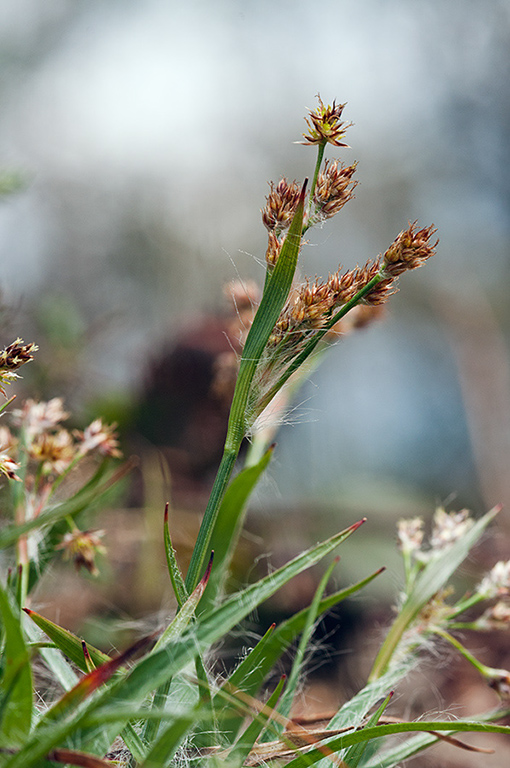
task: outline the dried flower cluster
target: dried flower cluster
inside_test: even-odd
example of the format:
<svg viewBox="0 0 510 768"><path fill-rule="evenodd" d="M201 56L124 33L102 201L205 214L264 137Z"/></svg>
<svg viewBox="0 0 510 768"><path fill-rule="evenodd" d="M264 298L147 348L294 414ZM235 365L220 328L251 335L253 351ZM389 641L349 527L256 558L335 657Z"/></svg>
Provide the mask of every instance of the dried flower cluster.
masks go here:
<svg viewBox="0 0 510 768"><path fill-rule="evenodd" d="M499 561L484 578L477 588L477 592L486 599L506 597L510 594L510 561Z"/></svg>
<svg viewBox="0 0 510 768"><path fill-rule="evenodd" d="M353 196L353 191L358 182L352 180L357 164L345 166L337 160L330 163L327 159L318 177L313 197L314 208L309 221L314 224L322 222L338 213Z"/></svg>
<svg viewBox="0 0 510 768"><path fill-rule="evenodd" d="M442 507L438 507L434 514L431 534L428 543L427 549L423 549L424 535L424 520L419 517L399 521L397 537L399 547L403 553L412 554L417 561L424 563L442 551L449 548L471 528L473 523L469 510L464 509L457 512L448 512Z"/></svg>
<svg viewBox="0 0 510 768"><path fill-rule="evenodd" d="M4 349L0 351L0 392L5 396L5 391L3 385L11 383L15 379L20 377L14 372L25 364L33 359L33 354L38 348L34 343L24 344L23 340L19 337Z"/></svg>
<svg viewBox="0 0 510 768"><path fill-rule="evenodd" d="M64 410L62 398L54 398L47 402L38 402L28 399L21 408L13 410L13 423L22 430L24 447L29 458L43 475L51 477L60 476L75 462L87 454L95 451L105 456L120 457L120 453L114 425L103 425L101 419L96 419L82 432L76 430L72 433L60 425L70 415Z"/></svg>
<svg viewBox="0 0 510 768"><path fill-rule="evenodd" d="M392 264L397 265L394 273L388 273L386 254L375 261L369 261L363 266L344 272L340 269L324 281L316 279L312 282L307 278L301 285L295 287L281 313L267 344L265 357L260 366L259 377L261 397L316 334L330 331L341 333L366 324L380 315L379 308L397 289L398 276L405 270L416 269L434 254L435 243L431 242L433 228L416 231L416 224L410 224L407 230L399 235L387 253L391 254ZM355 322L349 326L338 316L361 291L366 291L355 303L366 307L359 326Z"/></svg>
<svg viewBox="0 0 510 768"><path fill-rule="evenodd" d="M102 456L121 457L114 425L104 425L101 419L96 419L83 431L70 431L61 425L69 417L69 413L65 411L61 397L45 402L37 402L30 399L25 401L21 408L12 411L12 423L17 432L16 436L5 426L0 427L0 472L12 480L25 483L24 506L17 510L18 522L40 516L59 481L87 455L94 454ZM77 569L83 566L91 575L96 575L95 554L105 551L100 541L103 531L81 531L73 524L71 532L65 535L57 548L63 550L65 558L73 560ZM38 550L30 535L24 539L26 551L33 550L33 557Z"/></svg>

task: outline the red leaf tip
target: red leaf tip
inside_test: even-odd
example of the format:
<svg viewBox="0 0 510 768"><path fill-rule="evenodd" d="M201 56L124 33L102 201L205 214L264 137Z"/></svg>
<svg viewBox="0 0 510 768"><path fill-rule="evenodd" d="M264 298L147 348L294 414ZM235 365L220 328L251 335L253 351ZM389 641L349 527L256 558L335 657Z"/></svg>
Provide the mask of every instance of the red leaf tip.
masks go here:
<svg viewBox="0 0 510 768"><path fill-rule="evenodd" d="M208 581L211 573L214 556L214 550L212 550L206 570L201 580L203 584L207 584Z"/></svg>

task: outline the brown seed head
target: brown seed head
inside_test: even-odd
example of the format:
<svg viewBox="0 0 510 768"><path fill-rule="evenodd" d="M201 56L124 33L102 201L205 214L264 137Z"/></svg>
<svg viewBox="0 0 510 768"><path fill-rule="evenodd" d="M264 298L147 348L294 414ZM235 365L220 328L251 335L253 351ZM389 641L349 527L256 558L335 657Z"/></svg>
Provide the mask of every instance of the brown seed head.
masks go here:
<svg viewBox="0 0 510 768"><path fill-rule="evenodd" d="M289 227L298 204L301 192L301 186L295 181L290 183L283 177L276 186L270 181L270 192L266 199L266 205L262 210L262 221L269 232L275 230L279 232L285 231Z"/></svg>
<svg viewBox="0 0 510 768"><path fill-rule="evenodd" d="M436 231L433 226L416 230L417 222L409 223L408 229L400 233L382 257L382 264L385 274L389 277L396 277L406 271L420 267L434 254L438 239L432 244L431 239Z"/></svg>
<svg viewBox="0 0 510 768"><path fill-rule="evenodd" d="M14 342L7 346L4 350L0 351L0 369L8 370L12 371L17 369L24 364L33 359L33 352L37 351L38 347L34 343L24 344L22 338L17 338Z"/></svg>
<svg viewBox="0 0 510 768"><path fill-rule="evenodd" d="M345 167L337 161L330 163L326 160L323 171L319 174L313 200L315 207L314 219L318 221L323 221L335 215L353 196L353 191L358 182L352 181L352 177L356 169L356 164Z"/></svg>
<svg viewBox="0 0 510 768"><path fill-rule="evenodd" d="M325 106L320 97L318 95L319 105L315 110L310 110L308 115L305 119L309 129L308 134L303 134L304 141L299 143L310 145L324 144L329 143L337 147L349 147L343 140L346 129L353 124L340 121L345 104L336 105L335 101L330 105Z"/></svg>

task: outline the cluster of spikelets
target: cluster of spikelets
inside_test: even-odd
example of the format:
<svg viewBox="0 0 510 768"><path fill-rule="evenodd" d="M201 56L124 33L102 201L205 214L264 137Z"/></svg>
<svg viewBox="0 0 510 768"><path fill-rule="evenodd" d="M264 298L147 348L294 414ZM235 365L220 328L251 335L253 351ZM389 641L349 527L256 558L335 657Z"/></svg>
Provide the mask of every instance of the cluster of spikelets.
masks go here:
<svg viewBox="0 0 510 768"><path fill-rule="evenodd" d="M6 426L0 426L0 450L8 452L10 464L13 469L19 469L21 457L14 458L17 452L25 452L33 471L29 474L34 482L36 478L43 478L46 484L50 484L81 459L92 452L105 456L120 457L114 425L104 425L101 419L96 419L83 431L75 430L69 431L60 424L70 416L63 408L62 398L54 398L47 402L39 402L29 399L24 402L21 408L12 410L12 422L17 431L17 436ZM18 476L7 471L0 464L0 470L13 479L20 480Z"/></svg>
<svg viewBox="0 0 510 768"><path fill-rule="evenodd" d="M268 393L285 370L303 351L310 340L319 335L327 342L353 329L364 326L380 316L381 307L397 289L398 278L403 273L421 266L435 253L434 227L418 228L417 223L410 223L383 254L353 269L345 270L341 267L326 279L305 280L294 285L269 338L257 374L259 400L252 402L254 416L260 415ZM353 179L357 163L346 166L339 160L322 160L327 143L337 147L348 147L344 140L345 132L350 125L341 120L344 104L324 105L319 96L319 106L305 118L308 128L301 144L318 146L319 155L308 203L303 216L303 233L337 214L352 197L357 182ZM301 198L302 186L283 177L277 184L270 182L270 189L262 214L262 221L268 232L266 260L269 277L277 262ZM239 345L246 338L258 299L257 291L251 285L233 286L231 293L240 321L234 327ZM214 389L220 393L231 391L237 370L234 355L225 354L218 363Z"/></svg>
<svg viewBox="0 0 510 768"><path fill-rule="evenodd" d="M88 456L109 457L119 458L121 454L114 425L107 425L99 418L91 422L83 431L66 429L61 423L69 418L61 398L54 398L46 402L38 402L28 399L10 414L12 429L5 425L0 425L0 473L24 486L23 500L16 512L19 523L38 517L47 506L60 483ZM64 557L73 561L77 568L84 567L93 575L98 574L94 556L105 551L101 543L103 531L82 531L69 519L71 530L63 536L56 548L63 550ZM24 344L23 340L19 338L0 352L0 381L6 385L20 376L14 372L32 359L38 347L34 344ZM30 548L30 537L22 537L21 549Z"/></svg>

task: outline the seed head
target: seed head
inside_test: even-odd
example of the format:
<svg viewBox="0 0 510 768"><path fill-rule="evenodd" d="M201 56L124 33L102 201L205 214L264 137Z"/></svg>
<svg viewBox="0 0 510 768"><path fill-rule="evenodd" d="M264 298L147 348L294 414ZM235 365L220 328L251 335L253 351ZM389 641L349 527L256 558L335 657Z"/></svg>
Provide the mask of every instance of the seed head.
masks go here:
<svg viewBox="0 0 510 768"><path fill-rule="evenodd" d="M298 204L301 192L301 186L295 181L290 183L283 177L276 186L270 181L270 192L266 199L266 205L262 211L262 222L269 232L275 230L279 233L288 229L292 220Z"/></svg>
<svg viewBox="0 0 510 768"><path fill-rule="evenodd" d="M408 270L415 269L421 266L434 254L438 240L431 244L431 239L436 230L431 226L416 231L417 224L414 222L409 224L408 229L400 233L382 257L382 267L387 277L396 277Z"/></svg>
<svg viewBox="0 0 510 768"><path fill-rule="evenodd" d="M438 507L434 515L433 522L433 528L430 540L431 549L436 552L446 549L452 545L468 531L472 527L473 523L469 510L465 509L458 512L447 513L444 508Z"/></svg>
<svg viewBox="0 0 510 768"><path fill-rule="evenodd" d="M420 550L423 540L423 527L424 523L423 519L419 517L405 520L400 520L398 523L398 544L400 549L405 553L409 553Z"/></svg>
<svg viewBox="0 0 510 768"><path fill-rule="evenodd" d="M70 415L63 408L63 399L57 397L45 402L37 402L31 399L27 399L23 404L22 408L13 410L13 422L19 426L23 426L26 434L30 437L40 434L48 430L54 429L60 422L67 419Z"/></svg>
<svg viewBox="0 0 510 768"><path fill-rule="evenodd" d="M483 579L477 588L477 593L487 599L506 596L510 593L510 561L499 561Z"/></svg>
<svg viewBox="0 0 510 768"><path fill-rule="evenodd" d="M4 349L0 351L0 391L5 397L6 394L3 384L9 384L14 380L20 377L15 372L19 367L33 359L33 352L37 351L38 347L33 343L25 345L22 339L18 338Z"/></svg>
<svg viewBox="0 0 510 768"><path fill-rule="evenodd" d="M36 461L41 463L43 472L47 474L53 474L60 475L67 469L75 457L76 449L70 433L66 429L61 429L53 434L43 433L36 435L28 448L30 456Z"/></svg>
<svg viewBox="0 0 510 768"><path fill-rule="evenodd" d="M336 105L335 101L330 105L325 106L320 97L318 95L319 106L314 110L309 110L309 115L305 119L309 130L307 134L303 134L304 141L299 143L307 145L316 145L329 143L337 147L349 147L343 140L346 129L353 124L340 121L345 104Z"/></svg>
<svg viewBox="0 0 510 768"><path fill-rule="evenodd" d="M485 677L491 688L493 688L502 700L506 701L510 700L510 671L503 669L486 668Z"/></svg>
<svg viewBox="0 0 510 768"><path fill-rule="evenodd" d="M38 347L33 343L27 344L25 345L22 339L18 337L16 340L0 352L0 369L13 371L19 368L19 367L33 359L33 352L37 351Z"/></svg>
<svg viewBox="0 0 510 768"><path fill-rule="evenodd" d="M284 239L280 240L274 231L270 231L268 238L268 245L265 256L266 262L269 266L274 266L276 263L280 254Z"/></svg>
<svg viewBox="0 0 510 768"><path fill-rule="evenodd" d="M325 162L323 170L318 177L313 200L315 206L314 221L320 222L332 217L353 197L353 191L358 182L351 180L356 168L356 164L345 167L336 160L331 163Z"/></svg>
<svg viewBox="0 0 510 768"><path fill-rule="evenodd" d="M510 605L502 601L500 601L489 608L474 622L474 625L477 630L489 630L498 629L507 630L510 626Z"/></svg>

